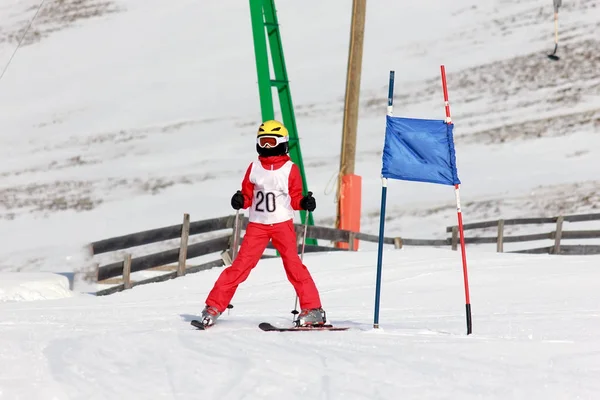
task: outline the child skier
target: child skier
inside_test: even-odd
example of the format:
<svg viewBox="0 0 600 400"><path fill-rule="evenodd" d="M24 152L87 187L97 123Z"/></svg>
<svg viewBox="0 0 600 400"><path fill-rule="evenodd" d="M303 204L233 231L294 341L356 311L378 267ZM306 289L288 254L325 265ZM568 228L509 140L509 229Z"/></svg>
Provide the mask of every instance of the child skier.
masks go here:
<svg viewBox="0 0 600 400"><path fill-rule="evenodd" d="M231 199L231 205L236 210L249 208L249 222L237 256L233 263L221 273L205 302L206 306L202 312L202 323L206 326L211 326L228 306L239 284L245 281L258 262L270 240L281 256L288 280L292 284L299 299L301 311L295 323L298 326L322 325L326 323L325 313L321 306L319 293L309 272L298 256L296 235L293 224L294 210L302 209L311 212L316 208L316 201L310 194L303 197L300 171L287 154L289 150L289 137L287 129L280 122L272 120L262 123L258 129L256 149L259 155L258 160L251 163L247 170L242 183L242 190L235 193Z"/></svg>

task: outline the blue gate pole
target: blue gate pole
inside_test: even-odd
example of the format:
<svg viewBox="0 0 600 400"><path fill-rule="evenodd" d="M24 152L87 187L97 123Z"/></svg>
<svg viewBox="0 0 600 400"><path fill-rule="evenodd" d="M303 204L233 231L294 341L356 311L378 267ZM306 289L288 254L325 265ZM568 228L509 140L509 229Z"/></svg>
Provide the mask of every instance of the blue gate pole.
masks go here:
<svg viewBox="0 0 600 400"><path fill-rule="evenodd" d="M381 201L380 218L379 241L378 246L377 271L375 301L374 323L373 326L375 329L379 328L379 318L380 296L381 289L382 267L383 245L384 232L385 216L385 212L387 192L387 179L382 177L382 186Z"/></svg>
<svg viewBox="0 0 600 400"><path fill-rule="evenodd" d="M384 233L387 192L387 178L382 176L382 189L381 196L380 219L380 224L378 246L377 268L376 287L375 299L374 322L373 327L378 330L379 326L380 297L381 289L382 269L383 247ZM394 77L395 75L394 71L390 71L389 80L388 102L387 113L388 116L392 116L393 110Z"/></svg>

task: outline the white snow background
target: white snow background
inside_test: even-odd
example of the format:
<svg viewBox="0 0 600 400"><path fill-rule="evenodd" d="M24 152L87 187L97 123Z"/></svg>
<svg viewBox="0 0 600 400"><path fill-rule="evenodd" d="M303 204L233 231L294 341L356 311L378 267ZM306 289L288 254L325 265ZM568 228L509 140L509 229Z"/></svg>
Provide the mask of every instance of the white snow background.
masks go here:
<svg viewBox="0 0 600 400"><path fill-rule="evenodd" d="M69 290L68 276L82 264L82 246L94 240L180 223L185 211L195 220L231 214L229 200L255 156L254 137L260 114L248 3L182 0L47 1L0 83L0 399L401 399L596 399L600 393L600 332L599 257L496 254L492 246L467 246L473 311L473 335L466 336L460 252L427 248L385 250L380 330L372 330L376 256L373 245L362 244L358 254L308 254L304 257L321 291L324 306L332 323L353 328L349 332L263 333L255 325L264 320L286 326L295 297L278 260L263 260L234 297L235 308L212 330L198 333L187 322L198 314L220 268L100 298ZM368 3L363 67L356 173L363 177L361 232L378 233L381 160L389 70L396 70L395 115L444 119L439 65L446 65L465 222L502 218L595 212L599 204L600 84L600 7L595 0L564 1L559 17L559 63L545 57L553 49L554 29L552 1L465 0L404 2L379 0ZM351 1L293 2L279 0L277 8L309 187L317 197L316 224L332 226L335 215L335 176L338 171ZM386 235L414 238L441 238L456 219L452 187L390 181ZM5 66L39 2L25 0L0 2L0 65Z"/></svg>

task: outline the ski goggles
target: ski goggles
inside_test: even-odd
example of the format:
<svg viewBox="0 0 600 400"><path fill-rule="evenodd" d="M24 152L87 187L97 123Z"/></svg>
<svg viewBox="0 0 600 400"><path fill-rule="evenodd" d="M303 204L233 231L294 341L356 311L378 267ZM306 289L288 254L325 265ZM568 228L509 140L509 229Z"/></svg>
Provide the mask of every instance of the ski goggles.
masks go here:
<svg viewBox="0 0 600 400"><path fill-rule="evenodd" d="M264 148L273 148L282 143L288 142L288 138L286 135L285 137L272 135L261 135L257 137L257 143L259 147Z"/></svg>

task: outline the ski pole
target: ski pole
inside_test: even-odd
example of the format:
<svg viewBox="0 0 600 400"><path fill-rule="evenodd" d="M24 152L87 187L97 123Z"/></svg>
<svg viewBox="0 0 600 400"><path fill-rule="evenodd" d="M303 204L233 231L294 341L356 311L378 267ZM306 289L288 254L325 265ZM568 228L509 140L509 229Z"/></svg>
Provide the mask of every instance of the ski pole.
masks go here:
<svg viewBox="0 0 600 400"><path fill-rule="evenodd" d="M240 231L239 226L239 210L236 210L236 213L234 223L233 240L231 252L231 256L232 264L235 259L237 255L238 246L239 242L239 235ZM228 304L227 308L228 310L228 315L233 306L232 304Z"/></svg>
<svg viewBox="0 0 600 400"><path fill-rule="evenodd" d="M554 8L554 17L555 39L555 45L553 53L548 55L549 58L553 60L559 60L559 56L556 55L558 47L558 14L559 8L562 4L562 0L553 0Z"/></svg>
<svg viewBox="0 0 600 400"><path fill-rule="evenodd" d="M240 229L239 228L239 208L236 212L234 226L233 242L232 247L232 261L236 259L237 254L239 238Z"/></svg>
<svg viewBox="0 0 600 400"><path fill-rule="evenodd" d="M302 262L305 248L307 231L309 216L308 212L306 216L303 232L303 237L301 251L300 258ZM299 313L297 309L299 299L297 294L296 294L294 310L292 312L293 316L294 315L293 320L294 322L294 317ZM308 192L308 195L311 196L313 192Z"/></svg>

